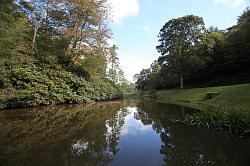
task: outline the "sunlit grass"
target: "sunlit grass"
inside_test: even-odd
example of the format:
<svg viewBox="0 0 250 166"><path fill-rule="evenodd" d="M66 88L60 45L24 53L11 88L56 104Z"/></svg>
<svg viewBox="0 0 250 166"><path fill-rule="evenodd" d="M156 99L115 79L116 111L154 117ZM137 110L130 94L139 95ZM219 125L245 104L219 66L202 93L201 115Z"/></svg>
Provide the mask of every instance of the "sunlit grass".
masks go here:
<svg viewBox="0 0 250 166"><path fill-rule="evenodd" d="M250 84L241 84L239 85L224 86L212 87L198 88L179 90L180 89L166 90L158 91L155 96L156 96L156 100L160 101L161 102L170 103L187 106L190 107L202 110L205 107L227 108L237 110L245 111L250 112ZM206 93L209 92L215 92L219 94L215 97L211 99L206 99ZM152 92L146 92L141 96L152 96Z"/></svg>

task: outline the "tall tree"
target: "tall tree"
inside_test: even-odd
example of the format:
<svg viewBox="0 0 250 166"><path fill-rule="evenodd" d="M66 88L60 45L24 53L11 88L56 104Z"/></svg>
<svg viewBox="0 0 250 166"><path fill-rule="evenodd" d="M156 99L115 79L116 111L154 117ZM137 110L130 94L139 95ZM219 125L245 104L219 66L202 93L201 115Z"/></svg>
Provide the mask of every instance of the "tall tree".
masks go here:
<svg viewBox="0 0 250 166"><path fill-rule="evenodd" d="M163 64L169 65L171 70L179 75L180 81L180 88L183 89L183 79L184 75L188 73L195 66L199 64L199 56L197 56L196 51L197 47L204 38L204 34L205 28L203 19L200 17L192 15L181 17L176 19L172 19L165 24L160 31L159 36L159 41L160 45L156 47L158 51L162 56L162 60Z"/></svg>
<svg viewBox="0 0 250 166"><path fill-rule="evenodd" d="M22 11L26 14L29 19L30 23L32 26L33 30L31 48L31 53L34 54L35 54L37 50L36 45L37 47L37 39L39 27L40 29L43 25L43 27L48 26L49 15L50 9L53 3L52 4L52 0L32 0L28 1L26 0L22 0L18 3L21 5L22 9Z"/></svg>
<svg viewBox="0 0 250 166"><path fill-rule="evenodd" d="M110 68L108 70L108 78L113 82L116 84L120 83L119 82L119 74L118 76L119 68L119 60L117 52L118 47L115 45L113 45L110 49L109 60Z"/></svg>
<svg viewBox="0 0 250 166"><path fill-rule="evenodd" d="M234 27L229 28L229 30L226 37L226 45L229 52L226 57L227 64L230 69L235 71L235 72L244 71L249 71L250 59L250 10L248 7L238 19L237 25L233 26Z"/></svg>
<svg viewBox="0 0 250 166"><path fill-rule="evenodd" d="M221 31L216 28L210 27L206 32L206 38L203 46L201 52L207 60L208 63L200 70L198 70L199 75L202 75L201 79L205 78L212 79L211 77L215 77L225 72L225 57L226 53L225 42L225 32L223 31Z"/></svg>
<svg viewBox="0 0 250 166"><path fill-rule="evenodd" d="M124 71L120 68L119 67L118 74L118 84L120 85L125 84L129 84L124 75Z"/></svg>
<svg viewBox="0 0 250 166"><path fill-rule="evenodd" d="M100 0L96 1L90 0L83 1L73 0L65 0L60 3L61 9L64 13L65 19L65 23L64 28L61 28L61 32L68 38L69 38L71 42L68 49L68 55L71 59L71 63L73 64L77 63L83 59L86 54L91 54L92 56L96 56L96 50L105 52L106 50L102 48L107 46L107 40L110 36L110 32L106 25L106 21L108 17L108 12L109 8L108 8L106 0Z"/></svg>
<svg viewBox="0 0 250 166"><path fill-rule="evenodd" d="M109 7L106 0L87 0L83 1L75 0L22 0L24 10L31 22L33 29L32 52L36 52L43 55L46 59L50 59L49 55L51 54L59 57L53 57L73 67L83 68L83 65L86 65L86 69L93 74L101 74L105 73L107 61L108 44L107 41L111 34L109 29L107 26L107 22L109 15ZM97 66L99 66L97 70L91 69Z"/></svg>
<svg viewBox="0 0 250 166"><path fill-rule="evenodd" d="M20 5L16 4L14 0L7 0L5 1L0 1L0 57L9 57L13 55L17 55L21 53L22 52L26 52L27 48L28 32L30 30L28 22L28 20L25 15L21 12Z"/></svg>

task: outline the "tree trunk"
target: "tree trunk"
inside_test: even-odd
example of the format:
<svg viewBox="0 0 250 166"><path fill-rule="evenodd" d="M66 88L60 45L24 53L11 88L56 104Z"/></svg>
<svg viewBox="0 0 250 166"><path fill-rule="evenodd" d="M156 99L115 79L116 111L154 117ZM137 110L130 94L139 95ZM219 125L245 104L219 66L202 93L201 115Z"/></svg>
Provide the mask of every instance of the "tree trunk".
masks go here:
<svg viewBox="0 0 250 166"><path fill-rule="evenodd" d="M183 107L181 107L182 114L182 118L185 119L186 115L185 117L185 108Z"/></svg>
<svg viewBox="0 0 250 166"><path fill-rule="evenodd" d="M45 33L46 39L45 37L46 41L48 38L48 19L49 15L48 17L49 7L49 1L47 1L46 6L46 11L45 24Z"/></svg>
<svg viewBox="0 0 250 166"><path fill-rule="evenodd" d="M183 74L180 74L180 89L183 89L184 88L183 83Z"/></svg>
<svg viewBox="0 0 250 166"><path fill-rule="evenodd" d="M35 27L33 38L32 43L32 54L36 53L35 52L36 36L37 36L38 27Z"/></svg>

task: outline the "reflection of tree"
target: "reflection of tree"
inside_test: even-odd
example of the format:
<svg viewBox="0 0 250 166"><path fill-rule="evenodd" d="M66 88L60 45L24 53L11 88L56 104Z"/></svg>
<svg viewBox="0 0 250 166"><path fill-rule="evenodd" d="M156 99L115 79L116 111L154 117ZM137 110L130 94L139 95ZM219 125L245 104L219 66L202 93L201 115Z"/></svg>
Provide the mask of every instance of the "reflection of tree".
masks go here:
<svg viewBox="0 0 250 166"><path fill-rule="evenodd" d="M96 123L88 125L82 132L85 133L82 137L81 140L76 142L77 143L72 144L69 155L69 159L70 163L69 165L78 165L75 163L80 163L84 165L108 165L108 163L112 160L119 150L118 148L119 138L120 133L121 129L124 124L125 116L127 115L127 111L125 108L118 110L113 114L99 126L94 127ZM93 127L96 129L97 130L93 130Z"/></svg>
<svg viewBox="0 0 250 166"><path fill-rule="evenodd" d="M127 110L123 108L113 116L113 117L106 121L106 125L108 129L108 132L106 133L106 137L108 145L108 150L113 153L111 154L116 154L118 151L119 150L117 146L119 142L118 142L121 129L125 122L125 116L129 115Z"/></svg>
<svg viewBox="0 0 250 166"><path fill-rule="evenodd" d="M176 123L176 120L181 120L185 116L185 112L191 111L177 106L150 102L143 102L138 104L138 112L135 116L135 118L142 121L146 125L151 123L155 131L160 134L162 142L160 152L164 157L164 161L169 165L244 165L244 161L247 166L247 160L250 156L246 149L250 148L249 143L244 144L236 138L232 138L228 140L225 140L226 136L221 133L213 133L206 130L196 130L192 127L188 127L179 123Z"/></svg>
<svg viewBox="0 0 250 166"><path fill-rule="evenodd" d="M124 104L118 102L116 103L108 103L94 104L83 106L79 105L67 106L47 107L8 111L4 111L0 112L0 116L1 120L0 125L0 165L13 165L20 162L24 165L104 165L108 164L119 150L117 147L119 140L119 136L121 128L124 123L124 118L127 112Z"/></svg>

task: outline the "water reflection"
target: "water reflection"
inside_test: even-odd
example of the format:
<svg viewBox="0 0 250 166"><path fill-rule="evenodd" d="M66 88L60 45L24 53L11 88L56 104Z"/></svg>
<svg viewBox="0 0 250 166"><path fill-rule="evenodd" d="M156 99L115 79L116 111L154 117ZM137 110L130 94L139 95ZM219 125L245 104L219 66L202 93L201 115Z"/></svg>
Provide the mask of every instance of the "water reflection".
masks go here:
<svg viewBox="0 0 250 166"><path fill-rule="evenodd" d="M250 147L249 140L241 140L237 137L227 137L230 135L217 131L209 131L205 129L197 130L191 127L186 126L176 122L184 117L186 113L191 113L189 112L193 110L189 110L186 108L182 108L172 105L166 105L153 102L147 103L142 102L137 105L138 109L138 114L136 117L137 119L142 121L145 125L151 124L156 132L160 134L160 136L162 143L160 150L160 153L163 154L165 163L168 165L223 165L239 165L241 166L250 164L250 159L249 161L250 153Z"/></svg>
<svg viewBox="0 0 250 166"><path fill-rule="evenodd" d="M136 120L135 117L137 113L137 109L134 107L128 107L129 112L127 113L129 113L125 118L125 123L123 127L122 128L121 132L121 136L136 135L140 133L145 133L151 129L151 125L145 125L140 121Z"/></svg>
<svg viewBox="0 0 250 166"><path fill-rule="evenodd" d="M130 103L124 102L102 103L86 105L71 105L52 107L43 107L37 108L0 111L0 166L21 165L27 166L32 165L60 166L105 165L194 165L249 165L248 159L250 158L250 146L248 140L241 140L235 137L227 138L228 135L218 132L213 132L206 130L198 130L175 122L181 119L188 113L195 111L178 106L162 104L150 101L144 102L134 102Z"/></svg>
<svg viewBox="0 0 250 166"><path fill-rule="evenodd" d="M97 104L84 106L78 105L54 107L48 107L33 109L27 109L4 111L0 111L0 116L1 120L0 124L1 128L0 147L0 161L1 165L84 165L107 165L112 159L118 151L118 147L120 131L124 123L124 119L127 113L124 103L103 103L101 104Z"/></svg>

